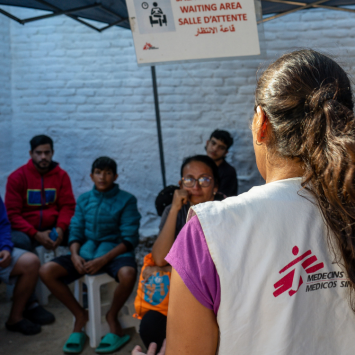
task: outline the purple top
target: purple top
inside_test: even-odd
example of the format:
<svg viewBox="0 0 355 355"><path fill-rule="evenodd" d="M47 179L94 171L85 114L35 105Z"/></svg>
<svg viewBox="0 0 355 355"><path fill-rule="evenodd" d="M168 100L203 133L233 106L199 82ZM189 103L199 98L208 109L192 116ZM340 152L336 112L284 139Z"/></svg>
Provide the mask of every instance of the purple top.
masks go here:
<svg viewBox="0 0 355 355"><path fill-rule="evenodd" d="M210 254L203 231L197 216L194 216L182 229L165 259L178 273L187 287L197 300L204 306L214 311L217 316L221 298L220 279Z"/></svg>

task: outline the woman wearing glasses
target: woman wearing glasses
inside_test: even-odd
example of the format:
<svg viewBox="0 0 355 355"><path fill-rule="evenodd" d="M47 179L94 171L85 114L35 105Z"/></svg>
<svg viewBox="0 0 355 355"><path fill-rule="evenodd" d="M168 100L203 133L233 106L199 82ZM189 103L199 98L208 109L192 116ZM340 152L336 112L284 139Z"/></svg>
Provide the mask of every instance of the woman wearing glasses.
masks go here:
<svg viewBox="0 0 355 355"><path fill-rule="evenodd" d="M152 248L152 255L156 266L147 267L142 274L146 281L153 273L161 271L171 271L171 267L165 260L177 236L185 224L189 208L200 203L216 200L223 200L224 196L217 192L219 179L218 174L218 169L214 161L209 157L205 155L197 155L185 159L181 167L181 179L179 182L180 189L175 190L172 204L166 207L161 218L160 231L159 235ZM140 328L140 334L143 341L147 347L152 342L157 343L160 348L166 336L166 316L159 312L150 310L143 317Z"/></svg>

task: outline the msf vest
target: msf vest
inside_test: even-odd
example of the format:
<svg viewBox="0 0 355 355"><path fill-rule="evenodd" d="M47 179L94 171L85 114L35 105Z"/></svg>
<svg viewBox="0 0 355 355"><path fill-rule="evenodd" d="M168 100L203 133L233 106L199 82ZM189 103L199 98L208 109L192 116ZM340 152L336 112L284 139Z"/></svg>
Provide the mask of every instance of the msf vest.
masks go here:
<svg viewBox="0 0 355 355"><path fill-rule="evenodd" d="M188 219L196 214L202 226L210 253L220 278L221 288L221 302L217 317L220 333L219 354L224 355L300 355L309 354L316 355L353 354L355 347L355 316L348 304L349 283L346 275L340 267L334 263L335 257L329 250L327 243L327 230L318 207L311 202L312 198L301 186L301 177L279 181L253 188L247 193L218 202L210 202L191 207Z"/></svg>

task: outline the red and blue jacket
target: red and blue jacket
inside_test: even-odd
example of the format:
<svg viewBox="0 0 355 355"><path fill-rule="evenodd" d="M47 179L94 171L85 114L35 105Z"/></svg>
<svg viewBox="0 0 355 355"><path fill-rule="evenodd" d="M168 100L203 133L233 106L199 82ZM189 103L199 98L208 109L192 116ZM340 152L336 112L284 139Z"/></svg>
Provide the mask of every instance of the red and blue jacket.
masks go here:
<svg viewBox="0 0 355 355"><path fill-rule="evenodd" d="M32 160L30 159L27 164L22 166L11 174L8 179L6 188L5 203L12 229L23 232L33 238L37 231L41 231L55 227L59 227L64 231L66 231L74 214L75 206L75 201L69 176L64 170L60 168L58 163L53 162L50 171L42 175L38 172L34 165Z"/></svg>

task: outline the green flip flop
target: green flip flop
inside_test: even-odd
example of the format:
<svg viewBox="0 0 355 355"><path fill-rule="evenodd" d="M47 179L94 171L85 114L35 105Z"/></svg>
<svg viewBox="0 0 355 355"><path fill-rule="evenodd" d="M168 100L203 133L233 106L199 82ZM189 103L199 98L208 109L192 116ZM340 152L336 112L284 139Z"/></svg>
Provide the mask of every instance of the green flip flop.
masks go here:
<svg viewBox="0 0 355 355"><path fill-rule="evenodd" d="M96 353L101 354L105 354L113 352L117 350L125 344L130 340L130 336L129 335L125 335L121 337L117 335L112 333L108 333L108 334L104 336L99 345L96 349Z"/></svg>
<svg viewBox="0 0 355 355"><path fill-rule="evenodd" d="M63 347L63 352L66 353L77 354L81 352L83 350L86 339L86 334L82 332L75 332L71 334Z"/></svg>

